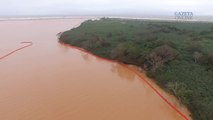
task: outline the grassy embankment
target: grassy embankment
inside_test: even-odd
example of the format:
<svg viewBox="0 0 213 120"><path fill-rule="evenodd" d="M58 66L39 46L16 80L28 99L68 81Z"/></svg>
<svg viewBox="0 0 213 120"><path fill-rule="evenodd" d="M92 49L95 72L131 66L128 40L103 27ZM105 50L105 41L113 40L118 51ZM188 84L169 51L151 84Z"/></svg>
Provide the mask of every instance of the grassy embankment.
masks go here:
<svg viewBox="0 0 213 120"><path fill-rule="evenodd" d="M60 41L64 43L69 44L83 48L99 56L110 59L117 60L124 63L133 64L139 66L145 70L149 76L155 80L157 84L158 84L167 91L175 95L183 104L187 106L192 113L192 118L195 120L213 120L213 23L172 22L158 21L127 20L120 19L102 19L93 21L89 20L83 23L77 28L72 29L61 34Z"/></svg>

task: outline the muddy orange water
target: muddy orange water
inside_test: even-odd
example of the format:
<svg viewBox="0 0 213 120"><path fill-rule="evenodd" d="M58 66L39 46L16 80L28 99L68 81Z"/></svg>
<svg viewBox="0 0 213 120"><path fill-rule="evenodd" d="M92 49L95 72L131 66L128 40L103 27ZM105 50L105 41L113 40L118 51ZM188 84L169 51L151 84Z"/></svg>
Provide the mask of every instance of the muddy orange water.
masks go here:
<svg viewBox="0 0 213 120"><path fill-rule="evenodd" d="M71 28L76 27L87 18L83 19L32 20L28 21L4 21L0 22L0 56L2 56L10 51L23 46L20 42L25 41L33 42L33 46L24 49L0 61L0 120L184 120L181 116L158 96L153 91L147 84L142 81L139 77L122 65L102 60L81 51L65 46L58 43L56 33L67 30ZM149 80L152 84L158 90L179 109L185 114L189 116L187 109L180 105L174 97L165 93L157 86ZM148 80L148 78L142 73L140 74Z"/></svg>

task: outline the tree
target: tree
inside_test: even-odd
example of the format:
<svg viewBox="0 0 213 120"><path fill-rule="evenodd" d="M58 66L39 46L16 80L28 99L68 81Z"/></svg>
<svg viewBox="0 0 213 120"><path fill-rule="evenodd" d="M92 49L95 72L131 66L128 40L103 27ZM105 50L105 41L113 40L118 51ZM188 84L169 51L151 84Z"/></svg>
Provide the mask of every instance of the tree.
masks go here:
<svg viewBox="0 0 213 120"><path fill-rule="evenodd" d="M110 32L108 33L107 33L106 37L109 38L113 37L112 36L112 33Z"/></svg>
<svg viewBox="0 0 213 120"><path fill-rule="evenodd" d="M201 58L202 58L203 54L199 52L194 52L193 57L196 64Z"/></svg>
<svg viewBox="0 0 213 120"><path fill-rule="evenodd" d="M171 60L175 59L178 54L178 52L174 49L167 45L163 45L161 46L156 48L147 56L143 66L144 69L149 70L155 71L153 70L155 70L160 66L167 62L171 61Z"/></svg>
<svg viewBox="0 0 213 120"><path fill-rule="evenodd" d="M210 53L204 54L202 57L201 56L199 60L200 64L207 66L206 70L208 71L213 69L213 52L208 52Z"/></svg>
<svg viewBox="0 0 213 120"><path fill-rule="evenodd" d="M191 42L187 49L188 49L188 51L193 53L196 52L201 52L202 51L202 47L200 43L198 42L195 41Z"/></svg>
<svg viewBox="0 0 213 120"><path fill-rule="evenodd" d="M179 100L183 102L184 100L185 104L189 104L190 100L189 102L189 99L192 94L192 91L188 89L188 88L184 83L180 83L172 81L173 82L168 82L166 86L167 88L168 89L173 92L176 97L178 97Z"/></svg>
<svg viewBox="0 0 213 120"><path fill-rule="evenodd" d="M127 47L128 49L128 44L126 43L123 43L119 44L116 48L111 51L111 56L110 54L111 58L115 59L116 58L117 58L121 60L121 57L124 57L126 53Z"/></svg>
<svg viewBox="0 0 213 120"><path fill-rule="evenodd" d="M139 64L138 61L139 63L138 59L140 56L140 48L136 45L130 42L124 42L126 43L122 43L117 46L114 50L112 50L111 54L111 58L115 59L115 58L120 60L126 63L130 63Z"/></svg>

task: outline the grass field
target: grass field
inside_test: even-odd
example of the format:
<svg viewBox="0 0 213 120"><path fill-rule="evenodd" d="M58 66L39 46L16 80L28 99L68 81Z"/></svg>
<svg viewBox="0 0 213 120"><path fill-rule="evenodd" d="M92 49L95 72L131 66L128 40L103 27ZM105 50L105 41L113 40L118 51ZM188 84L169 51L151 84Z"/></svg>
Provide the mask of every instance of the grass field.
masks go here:
<svg viewBox="0 0 213 120"><path fill-rule="evenodd" d="M185 22L154 21L115 19L102 18L101 20L89 20L83 23L78 27L62 33L59 40L64 43L69 44L83 48L99 56L110 59L117 60L124 63L137 65L138 66L145 70L149 77L155 80L155 82L168 92L174 94L182 103L188 107L192 114L192 118L195 120L213 120L213 23Z"/></svg>

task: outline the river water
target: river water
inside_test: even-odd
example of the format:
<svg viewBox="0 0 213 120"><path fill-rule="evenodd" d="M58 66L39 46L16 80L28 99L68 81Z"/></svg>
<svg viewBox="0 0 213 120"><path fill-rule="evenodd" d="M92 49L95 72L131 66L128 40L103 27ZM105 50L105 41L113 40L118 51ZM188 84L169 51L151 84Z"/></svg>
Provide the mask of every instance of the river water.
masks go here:
<svg viewBox="0 0 213 120"><path fill-rule="evenodd" d="M108 62L85 53L73 48L68 47L58 43L56 34L63 31L79 26L85 19L75 19L36 20L20 21L1 21L0 24L0 57L15 49L23 46L24 45L19 43L24 41L33 42L33 46L26 48L11 55L4 59L0 60L0 120L184 120L181 116L157 95L153 91L150 87L133 72L130 71L123 65ZM144 77L169 100L179 109L189 117L189 113L185 107L181 106L177 100L172 96L165 93L142 73L139 73Z"/></svg>

